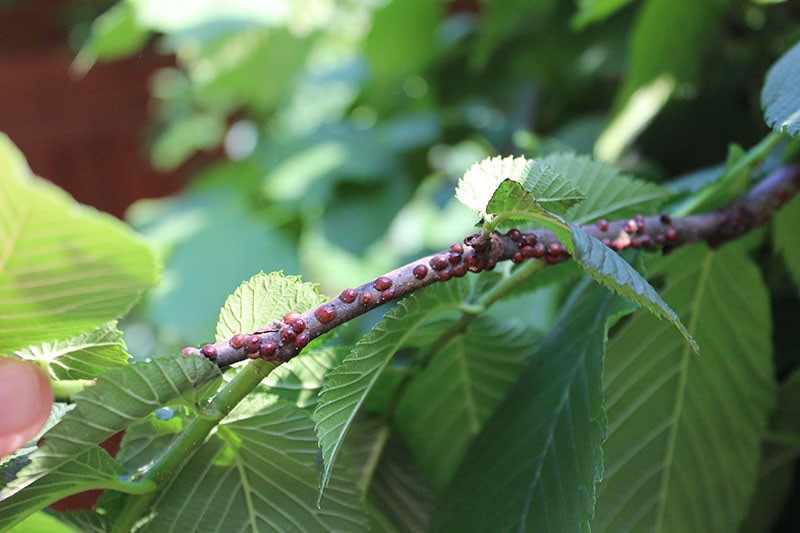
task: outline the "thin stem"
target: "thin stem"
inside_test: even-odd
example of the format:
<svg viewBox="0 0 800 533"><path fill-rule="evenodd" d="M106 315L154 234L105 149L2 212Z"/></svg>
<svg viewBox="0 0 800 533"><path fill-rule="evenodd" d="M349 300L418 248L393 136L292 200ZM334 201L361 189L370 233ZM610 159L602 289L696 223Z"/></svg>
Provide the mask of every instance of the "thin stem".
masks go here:
<svg viewBox="0 0 800 533"><path fill-rule="evenodd" d="M275 367L272 363L257 360L249 362L212 400L212 405L218 414L214 416L195 418L167 449L163 455L136 481L161 486L178 471L194 452L205 440L209 434L232 409L256 387ZM129 498L113 527L113 532L128 532L141 517L157 492L149 492Z"/></svg>
<svg viewBox="0 0 800 533"><path fill-rule="evenodd" d="M87 388L95 385L96 381L94 380L77 379L75 380L55 380L51 381L51 385L54 397L56 401L61 402L72 403L77 395L82 392Z"/></svg>

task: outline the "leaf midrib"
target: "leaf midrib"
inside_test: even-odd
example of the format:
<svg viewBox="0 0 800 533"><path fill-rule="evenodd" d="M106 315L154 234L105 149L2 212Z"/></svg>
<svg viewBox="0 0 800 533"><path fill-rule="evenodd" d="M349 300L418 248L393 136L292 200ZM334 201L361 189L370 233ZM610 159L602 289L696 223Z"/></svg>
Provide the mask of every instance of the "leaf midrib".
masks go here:
<svg viewBox="0 0 800 533"><path fill-rule="evenodd" d="M679 416L682 411L688 379L688 367L692 353L688 345L683 344L680 367L681 371L671 419L671 427L668 438L667 449L664 456L664 475L661 480L658 495L658 506L656 510L656 516L653 531L661 531L663 527L672 465L674 460L679 424ZM699 274L697 288L689 307L691 315L688 331L696 331L696 327L699 320L699 311L702 300L708 286L707 281L711 267L713 252L706 252Z"/></svg>

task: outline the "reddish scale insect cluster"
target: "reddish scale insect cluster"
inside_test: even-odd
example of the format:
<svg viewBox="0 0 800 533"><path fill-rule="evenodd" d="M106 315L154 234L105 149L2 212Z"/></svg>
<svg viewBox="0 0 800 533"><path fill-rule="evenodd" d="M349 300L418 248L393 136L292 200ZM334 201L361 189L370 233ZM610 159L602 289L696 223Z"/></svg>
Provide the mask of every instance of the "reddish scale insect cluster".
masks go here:
<svg viewBox="0 0 800 533"><path fill-rule="evenodd" d="M538 241L537 236L533 233L523 233L513 229L507 232L507 237L518 246L518 250L512 254L510 259L513 263L518 264L529 258L542 259L549 264L556 264L565 261L569 256L565 248L560 242L556 242L546 245Z"/></svg>

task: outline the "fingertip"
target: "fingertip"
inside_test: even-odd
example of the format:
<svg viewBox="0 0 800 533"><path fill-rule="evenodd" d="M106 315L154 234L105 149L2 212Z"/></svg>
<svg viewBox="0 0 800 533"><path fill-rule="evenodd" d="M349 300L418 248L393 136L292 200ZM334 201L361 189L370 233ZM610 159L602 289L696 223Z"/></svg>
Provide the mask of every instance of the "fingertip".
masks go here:
<svg viewBox="0 0 800 533"><path fill-rule="evenodd" d="M53 395L49 379L42 370L33 364L0 356L0 456L8 455L31 440L47 421L53 404Z"/></svg>

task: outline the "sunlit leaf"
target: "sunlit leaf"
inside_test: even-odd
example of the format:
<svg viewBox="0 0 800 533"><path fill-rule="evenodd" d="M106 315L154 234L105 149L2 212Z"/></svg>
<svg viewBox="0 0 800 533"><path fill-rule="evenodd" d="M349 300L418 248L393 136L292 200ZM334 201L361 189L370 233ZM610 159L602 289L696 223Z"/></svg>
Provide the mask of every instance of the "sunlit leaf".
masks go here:
<svg viewBox="0 0 800 533"><path fill-rule="evenodd" d="M46 365L51 375L57 379L92 379L109 368L125 366L130 356L126 351L126 347L121 334L114 322L97 329L68 339L35 345L15 352L18 357Z"/></svg>
<svg viewBox="0 0 800 533"><path fill-rule="evenodd" d="M504 181L508 180L518 183L540 206L553 212L561 213L584 198L583 194L566 178L537 160L531 160L521 157L494 157L473 165L460 180L456 192L456 198L485 218L488 213L488 205ZM494 213L509 209L509 205L524 201L515 193L509 198L500 199L494 209Z"/></svg>
<svg viewBox="0 0 800 533"><path fill-rule="evenodd" d="M31 175L22 156L7 137L0 135L0 353L8 353L12 350L68 337L92 330L125 314L145 289L155 284L157 276L157 263L151 250L122 223L110 216L76 204L68 195L53 185Z"/></svg>
<svg viewBox="0 0 800 533"><path fill-rule="evenodd" d="M273 320L281 320L288 311L303 312L315 306L323 300L318 293L315 285L302 282L299 276L287 276L278 271L265 275L262 271L241 285L229 296L221 310L217 325L216 340L223 340L237 333L244 333L257 330Z"/></svg>

